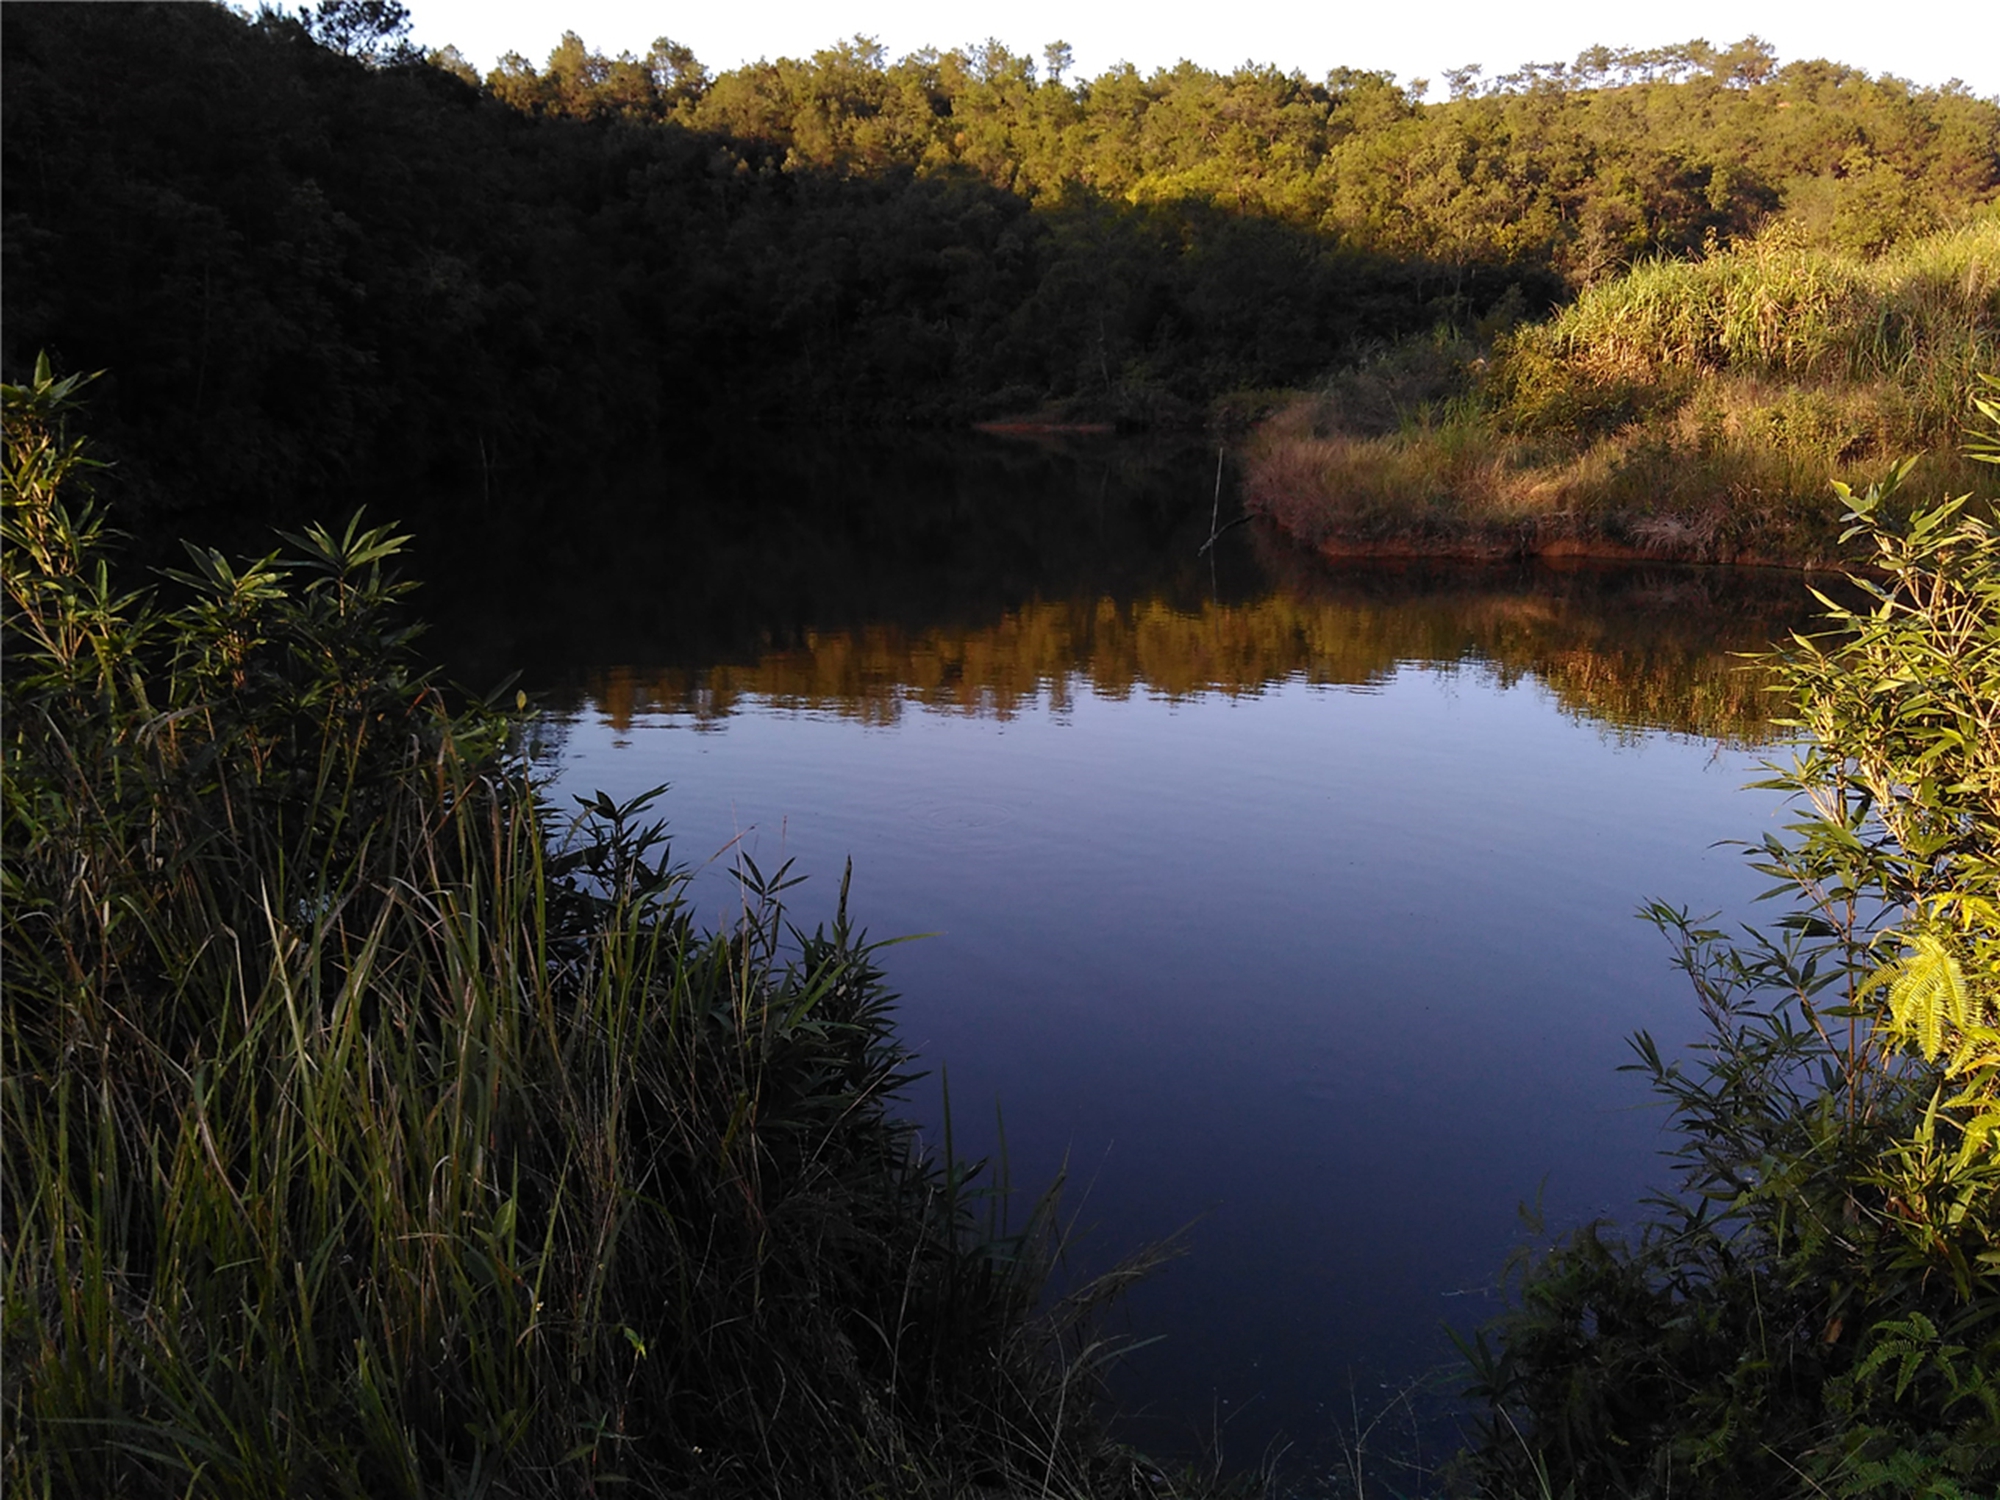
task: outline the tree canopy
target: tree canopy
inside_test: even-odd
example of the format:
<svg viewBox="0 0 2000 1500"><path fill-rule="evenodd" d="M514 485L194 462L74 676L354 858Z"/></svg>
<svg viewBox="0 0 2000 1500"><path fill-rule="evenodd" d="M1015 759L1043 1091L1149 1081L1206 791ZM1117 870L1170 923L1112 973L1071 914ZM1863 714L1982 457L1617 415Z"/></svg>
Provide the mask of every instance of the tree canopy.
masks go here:
<svg viewBox="0 0 2000 1500"><path fill-rule="evenodd" d="M65 369L110 369L98 421L130 488L160 504L330 492L363 474L491 471L717 421L946 423L1035 408L1131 424L1189 420L1219 391L1308 382L1359 348L1436 326L1532 316L1642 256L1687 253L1789 216L1821 243L1871 250L1957 217L2000 192L2000 106L1955 87L1929 89L1820 61L1780 65L1762 43L1584 54L1574 65L1454 78L1455 99L1434 106L1387 74L1340 68L1319 81L1269 66L1074 75L1060 43L1039 64L996 43L892 58L868 38L712 75L686 47L662 37L644 56L605 57L572 32L540 64L509 54L484 80L450 47L419 58L394 0L326 0L295 16L180 5L8 7L4 17L5 368L18 374L45 347Z"/></svg>

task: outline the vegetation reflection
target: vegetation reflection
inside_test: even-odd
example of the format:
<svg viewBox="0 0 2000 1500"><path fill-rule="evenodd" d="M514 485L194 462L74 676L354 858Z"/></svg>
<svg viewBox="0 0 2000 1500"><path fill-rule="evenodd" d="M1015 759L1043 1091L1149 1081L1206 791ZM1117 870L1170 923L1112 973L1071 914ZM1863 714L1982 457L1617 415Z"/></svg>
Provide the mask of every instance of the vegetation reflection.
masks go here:
<svg viewBox="0 0 2000 1500"><path fill-rule="evenodd" d="M893 725L911 708L1006 719L1043 707L1060 714L1080 691L1117 700L1143 693L1175 701L1210 695L1249 696L1286 681L1359 688L1380 684L1406 664L1438 669L1481 666L1509 685L1532 677L1553 694L1565 713L1619 730L1664 730L1753 744L1770 736L1763 677L1732 654L1763 649L1801 615L1806 595L1798 583L1671 569L1616 574L1529 569L1395 575L1327 573L1271 547L1271 564L1293 574L1263 598L1185 606L1162 597L1031 599L984 624L874 624L803 632L793 644L706 666L614 666L588 674L566 707L587 699L621 731L645 714L679 714L710 724L754 704Z"/></svg>

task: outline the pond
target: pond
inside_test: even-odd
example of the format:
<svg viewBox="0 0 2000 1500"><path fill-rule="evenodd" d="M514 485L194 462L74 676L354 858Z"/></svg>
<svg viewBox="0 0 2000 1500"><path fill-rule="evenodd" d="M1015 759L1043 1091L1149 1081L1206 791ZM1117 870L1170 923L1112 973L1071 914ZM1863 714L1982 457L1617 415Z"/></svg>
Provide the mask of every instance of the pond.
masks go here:
<svg viewBox="0 0 2000 1500"><path fill-rule="evenodd" d="M1248 525L1199 556L1215 504L1215 449L1109 440L965 439L758 441L662 463L628 482L546 497L539 517L499 530L466 511L444 529L457 553L424 603L464 673L520 666L545 708L557 794L672 788L659 802L705 918L726 923L739 903L730 863L795 864L794 916L808 926L827 917L850 859L853 909L873 937L926 935L884 951L907 1039L930 1072L906 1103L937 1141L947 1082L958 1152L999 1157L1026 1195L1066 1172L1076 1276L1179 1232L1182 1256L1126 1297L1113 1325L1150 1343L1115 1378L1139 1442L1251 1461L1282 1440L1305 1467L1335 1462L1358 1422L1453 1357L1445 1329L1490 1317L1508 1251L1533 1239L1517 1210L1537 1203L1549 1231L1625 1214L1659 1177L1662 1115L1624 1064L1635 1030L1684 1046L1699 1020L1664 939L1633 914L1649 898L1746 919L1762 882L1724 842L1773 827L1775 800L1746 790L1770 733L1758 679L1735 658L1810 617L1800 579L1713 570L1332 570Z"/></svg>

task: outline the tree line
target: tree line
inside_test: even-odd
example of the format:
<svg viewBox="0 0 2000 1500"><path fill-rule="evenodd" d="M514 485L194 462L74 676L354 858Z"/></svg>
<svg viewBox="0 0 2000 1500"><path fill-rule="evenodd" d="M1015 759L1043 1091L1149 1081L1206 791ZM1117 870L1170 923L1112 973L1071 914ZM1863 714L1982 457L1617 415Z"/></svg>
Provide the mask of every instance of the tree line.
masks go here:
<svg viewBox="0 0 2000 1500"><path fill-rule="evenodd" d="M1022 410L1138 425L1194 421L1218 392L1307 382L1354 352L1445 322L1476 331L1535 315L1640 256L1687 253L1788 216L1824 242L1866 251L1951 220L2000 192L2000 106L1957 87L1925 88L1820 61L1779 65L1763 44L1587 53L1572 66L1452 75L1452 100L1435 106L1388 74L1341 69L1318 81L1268 66L1072 76L1061 43L1037 61L995 44L893 58L867 39L713 75L681 45L607 58L571 33L540 66L511 54L483 79L451 48L424 56L399 39L408 19L391 0L331 0L296 15L176 5L9 7L4 19L5 368L18 373L45 347L65 369L109 369L97 420L141 509L335 492L355 479L586 461L613 445L732 421L830 424L951 423Z"/></svg>
<svg viewBox="0 0 2000 1500"><path fill-rule="evenodd" d="M541 69L511 52L482 81L492 96L533 115L662 122L782 149L785 165L855 175L964 168L1039 205L1083 189L1137 204L1200 200L1336 237L1355 246L1452 265L1520 261L1549 265L1577 285L1650 253L1691 251L1711 235L1741 236L1778 211L1803 219L1832 247L1871 253L1903 237L1940 228L1996 189L1995 106L1957 85L1932 90L1820 60L1779 65L1771 47L1753 37L1724 50L1702 42L1636 51L1593 46L1571 64L1530 65L1486 82L1476 65L1450 72L1451 102L1426 108L1423 79L1403 87L1387 72L1335 68L1322 82L1266 65L1219 73L1188 62L1145 76L1123 63L1092 79L1066 83L1068 47L1048 46L1043 67L993 41L974 49L920 50L892 62L880 44L859 36L800 60L759 61L711 79L687 49L663 37L645 57L607 58L568 32ZM473 71L449 48L434 60L475 82Z"/></svg>

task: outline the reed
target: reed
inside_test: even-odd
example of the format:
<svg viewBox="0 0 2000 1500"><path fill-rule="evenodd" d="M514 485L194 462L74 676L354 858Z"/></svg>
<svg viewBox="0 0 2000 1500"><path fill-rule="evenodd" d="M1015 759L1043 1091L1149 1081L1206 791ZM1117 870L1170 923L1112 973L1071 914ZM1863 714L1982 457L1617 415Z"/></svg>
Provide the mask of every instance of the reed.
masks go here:
<svg viewBox="0 0 2000 1500"><path fill-rule="evenodd" d="M536 790L518 716L488 702L456 708L412 658L393 533L359 524L287 537L287 551L241 564L192 548L175 606L114 584L102 515L75 494L89 462L62 424L78 387L41 368L31 386L7 388L3 1060L0 1255L4 1255L4 1484L9 1495L586 1495L626 1481L642 1492L709 1495L1098 1494L1138 1462L1102 1440L1092 1397L1109 1346L1090 1332L1090 1299L1041 1308L1052 1228L1047 1199L1010 1232L1000 1192L965 1164L929 1153L890 1107L912 1064L897 1042L878 953L847 916L806 934L784 918L791 874L744 863L742 920L721 933L695 930L651 799L590 801L566 825Z"/></svg>

